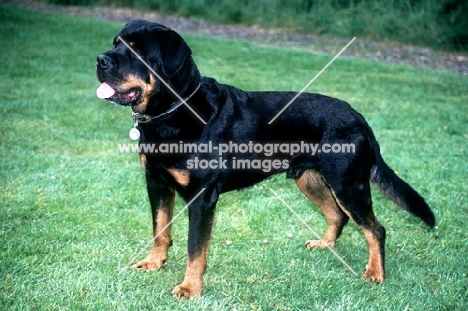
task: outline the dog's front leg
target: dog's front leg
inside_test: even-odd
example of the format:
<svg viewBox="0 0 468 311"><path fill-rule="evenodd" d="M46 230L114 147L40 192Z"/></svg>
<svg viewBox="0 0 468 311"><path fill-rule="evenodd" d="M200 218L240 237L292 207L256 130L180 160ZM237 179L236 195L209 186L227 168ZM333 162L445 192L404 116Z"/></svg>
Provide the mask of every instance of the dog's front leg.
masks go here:
<svg viewBox="0 0 468 311"><path fill-rule="evenodd" d="M168 256L168 248L172 245L171 234L171 226L167 224L172 220L174 202L175 198L175 190L155 179L150 172L147 171L146 175L149 200L151 205L153 225L153 233L155 238L153 248L150 254L143 260L133 265L133 268L140 268L144 270L156 270L166 265Z"/></svg>
<svg viewBox="0 0 468 311"><path fill-rule="evenodd" d="M214 190L210 190L206 189L203 194L192 203L189 207L189 222L188 245L187 263L186 272L183 282L174 289L172 293L175 297L182 299L187 299L193 296L197 298L201 298L202 288L202 282L203 276L207 262L208 251L210 243L216 203L218 198L218 193Z"/></svg>

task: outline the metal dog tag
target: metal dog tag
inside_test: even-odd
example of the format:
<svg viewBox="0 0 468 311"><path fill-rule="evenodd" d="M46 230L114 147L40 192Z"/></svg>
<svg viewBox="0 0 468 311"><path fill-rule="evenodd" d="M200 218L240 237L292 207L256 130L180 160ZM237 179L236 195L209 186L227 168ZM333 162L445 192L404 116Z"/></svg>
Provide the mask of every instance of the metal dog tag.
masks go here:
<svg viewBox="0 0 468 311"><path fill-rule="evenodd" d="M138 122L135 122L134 127L129 131L129 135L130 139L134 140L138 140L140 137L140 133L138 129L136 128L138 124Z"/></svg>

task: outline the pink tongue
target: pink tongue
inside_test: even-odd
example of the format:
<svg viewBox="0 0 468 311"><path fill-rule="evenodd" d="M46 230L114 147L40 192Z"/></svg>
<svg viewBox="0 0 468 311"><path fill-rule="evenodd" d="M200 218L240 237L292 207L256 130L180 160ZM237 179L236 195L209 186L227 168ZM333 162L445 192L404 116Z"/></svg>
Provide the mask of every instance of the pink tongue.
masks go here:
<svg viewBox="0 0 468 311"><path fill-rule="evenodd" d="M105 99L110 97L113 96L116 92L113 88L106 83L104 81L99 87L96 92L98 98Z"/></svg>

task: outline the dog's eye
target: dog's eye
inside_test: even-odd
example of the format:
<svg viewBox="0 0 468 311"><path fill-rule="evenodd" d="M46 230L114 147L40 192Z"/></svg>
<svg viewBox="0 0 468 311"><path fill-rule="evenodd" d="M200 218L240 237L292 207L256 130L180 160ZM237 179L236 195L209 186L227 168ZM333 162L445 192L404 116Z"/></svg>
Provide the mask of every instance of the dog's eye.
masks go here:
<svg viewBox="0 0 468 311"><path fill-rule="evenodd" d="M132 57L142 58L142 54L138 47L137 47L135 42L131 41L130 41L128 45L129 45L131 49L130 49Z"/></svg>
<svg viewBox="0 0 468 311"><path fill-rule="evenodd" d="M139 50L133 49L133 52L131 52L132 57L141 58L142 58L142 54Z"/></svg>

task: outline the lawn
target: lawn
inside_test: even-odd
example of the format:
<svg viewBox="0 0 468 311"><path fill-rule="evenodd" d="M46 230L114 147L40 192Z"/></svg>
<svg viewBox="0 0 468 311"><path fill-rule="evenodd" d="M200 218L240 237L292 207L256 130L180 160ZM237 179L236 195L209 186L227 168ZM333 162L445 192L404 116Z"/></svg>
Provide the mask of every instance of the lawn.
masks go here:
<svg viewBox="0 0 468 311"><path fill-rule="evenodd" d="M274 188L315 231L323 232L326 224L320 212L307 201L291 181L280 175L245 191L224 194L219 202L207 273L204 279L204 295L201 300L180 302L170 296L171 289L182 280L185 269L187 218L185 214L175 221L173 229L174 246L170 250L169 264L162 271L147 273L122 268L151 240L150 208L145 192L144 177L137 154L119 154L117 144L129 142L128 131L133 125L128 108L114 106L96 99L95 56L111 47L111 39L123 25L88 19L34 12L1 4L0 8L2 48L0 78L0 203L0 310L404 310L465 310L468 306L468 232L467 176L468 170L468 77L407 67L380 64L363 59L340 57L307 89L346 100L366 117L374 130L386 161L424 196L436 214L438 225L433 232L417 219L400 210L375 190L373 194L376 215L387 230L387 281L380 285L365 282L355 276L327 250L307 251L303 243L313 236L267 188ZM333 56L184 34L202 74L248 90L300 90ZM367 245L361 232L354 224L348 224L335 249L353 269L362 274L367 260ZM179 198L176 202L176 214L184 204Z"/></svg>

